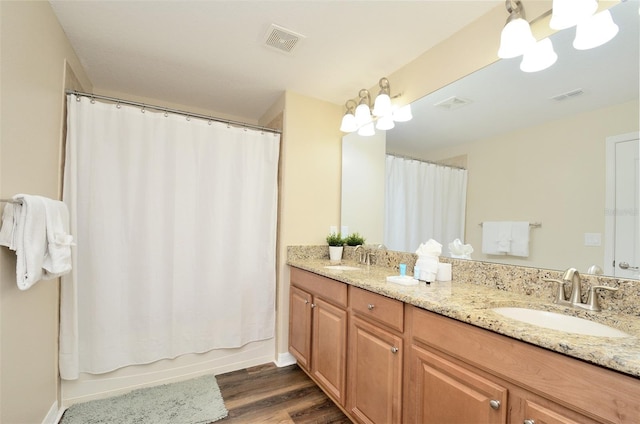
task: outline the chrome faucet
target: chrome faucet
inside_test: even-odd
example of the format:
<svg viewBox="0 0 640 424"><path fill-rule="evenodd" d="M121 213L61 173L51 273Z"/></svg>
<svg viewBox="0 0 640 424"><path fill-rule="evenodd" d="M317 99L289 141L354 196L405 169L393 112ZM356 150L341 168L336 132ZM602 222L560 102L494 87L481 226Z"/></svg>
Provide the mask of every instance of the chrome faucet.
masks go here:
<svg viewBox="0 0 640 424"><path fill-rule="evenodd" d="M593 286L589 289L587 301L586 303L582 303L581 296L581 280L579 272L574 268L570 268L565 271L561 280L542 278L545 281L558 283L558 290L554 303L562 305L568 305L573 307L595 311L601 311L598 300L596 290L600 289L613 291L617 291L618 288L603 286ZM571 293L568 299L567 299L564 288L566 283L571 283Z"/></svg>
<svg viewBox="0 0 640 424"><path fill-rule="evenodd" d="M568 302L575 306L582 303L581 300L581 281L579 272L574 268L570 268L565 271L562 280L566 283L571 283L571 294Z"/></svg>
<svg viewBox="0 0 640 424"><path fill-rule="evenodd" d="M364 262L364 249L362 245L357 245L354 250L354 254L359 254L358 259L358 263L363 264Z"/></svg>

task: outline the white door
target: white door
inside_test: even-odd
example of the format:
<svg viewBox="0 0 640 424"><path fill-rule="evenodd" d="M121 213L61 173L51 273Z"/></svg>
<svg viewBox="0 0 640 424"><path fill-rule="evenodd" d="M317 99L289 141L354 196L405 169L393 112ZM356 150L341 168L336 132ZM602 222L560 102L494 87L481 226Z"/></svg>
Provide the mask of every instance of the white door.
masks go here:
<svg viewBox="0 0 640 424"><path fill-rule="evenodd" d="M607 194L611 201L607 208L607 239L611 248L604 254L609 256L605 261L605 274L617 276L615 277L640 279L640 231L639 198L640 178L639 167L640 145L637 133L607 138L607 169L608 173Z"/></svg>

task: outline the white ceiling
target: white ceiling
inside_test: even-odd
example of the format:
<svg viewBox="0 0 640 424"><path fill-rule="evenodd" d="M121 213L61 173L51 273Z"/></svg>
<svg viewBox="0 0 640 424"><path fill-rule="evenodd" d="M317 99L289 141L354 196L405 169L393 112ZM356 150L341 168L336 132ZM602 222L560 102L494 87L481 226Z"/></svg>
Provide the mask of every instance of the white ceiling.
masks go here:
<svg viewBox="0 0 640 424"><path fill-rule="evenodd" d="M255 121L274 103L285 89L339 104L355 96L360 88L371 87L382 77L390 74L493 8L504 3L500 0L442 1L216 1L155 1L84 1L50 0L53 9L95 88L104 91L124 93L203 109ZM273 23L305 36L290 56L263 46L265 34Z"/></svg>

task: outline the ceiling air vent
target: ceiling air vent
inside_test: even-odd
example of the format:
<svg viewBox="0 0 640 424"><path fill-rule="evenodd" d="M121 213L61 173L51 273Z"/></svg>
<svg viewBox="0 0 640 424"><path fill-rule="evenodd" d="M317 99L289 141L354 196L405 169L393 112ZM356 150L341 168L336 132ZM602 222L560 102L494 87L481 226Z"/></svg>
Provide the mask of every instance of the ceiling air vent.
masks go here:
<svg viewBox="0 0 640 424"><path fill-rule="evenodd" d="M551 100L560 101L579 96L585 93L584 92L581 88L579 88L574 90L564 93L551 97Z"/></svg>
<svg viewBox="0 0 640 424"><path fill-rule="evenodd" d="M301 40L305 38L305 36L296 33L292 31L274 24L272 24L269 28L265 35L264 42L265 46L288 54L292 54L295 48L300 44Z"/></svg>
<svg viewBox="0 0 640 424"><path fill-rule="evenodd" d="M447 110L454 110L463 107L473 102L467 99L460 98L455 96L451 97L446 99L435 104L434 105L435 107Z"/></svg>

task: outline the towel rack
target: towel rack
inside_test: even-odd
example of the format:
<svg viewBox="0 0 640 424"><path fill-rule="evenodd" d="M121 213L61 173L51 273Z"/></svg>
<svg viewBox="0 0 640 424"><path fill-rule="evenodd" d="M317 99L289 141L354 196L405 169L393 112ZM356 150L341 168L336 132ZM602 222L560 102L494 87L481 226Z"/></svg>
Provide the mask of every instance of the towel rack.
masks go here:
<svg viewBox="0 0 640 424"><path fill-rule="evenodd" d="M22 204L22 202L21 200L7 199L0 199L0 203L9 203L18 204Z"/></svg>
<svg viewBox="0 0 640 424"><path fill-rule="evenodd" d="M532 222L528 224L530 225L529 226L533 228L538 228L542 226L542 223L540 222ZM480 222L479 225L482 226L483 226L483 222Z"/></svg>

